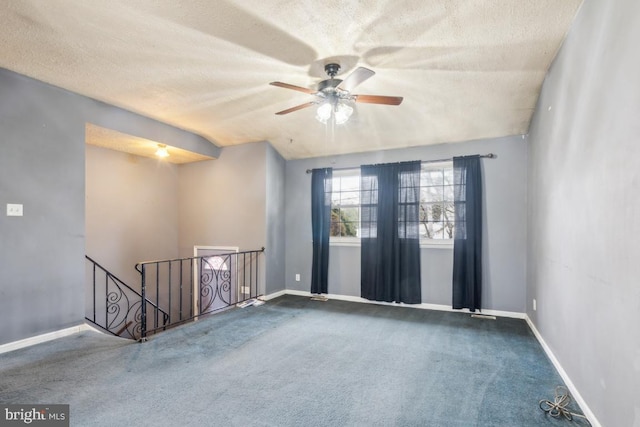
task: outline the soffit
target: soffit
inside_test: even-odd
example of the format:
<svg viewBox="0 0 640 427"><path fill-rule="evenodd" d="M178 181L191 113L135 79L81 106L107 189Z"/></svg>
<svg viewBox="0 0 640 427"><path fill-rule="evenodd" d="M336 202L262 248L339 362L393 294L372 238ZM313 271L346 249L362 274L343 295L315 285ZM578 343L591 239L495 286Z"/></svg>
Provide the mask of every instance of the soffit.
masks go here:
<svg viewBox="0 0 640 427"><path fill-rule="evenodd" d="M87 123L85 126L85 139L87 144L99 147L106 148L144 157L159 159L156 153L158 146L157 142L123 133L110 129ZM175 164L190 163L205 160L212 160L212 157L207 156L164 144L170 156L160 159L160 160Z"/></svg>

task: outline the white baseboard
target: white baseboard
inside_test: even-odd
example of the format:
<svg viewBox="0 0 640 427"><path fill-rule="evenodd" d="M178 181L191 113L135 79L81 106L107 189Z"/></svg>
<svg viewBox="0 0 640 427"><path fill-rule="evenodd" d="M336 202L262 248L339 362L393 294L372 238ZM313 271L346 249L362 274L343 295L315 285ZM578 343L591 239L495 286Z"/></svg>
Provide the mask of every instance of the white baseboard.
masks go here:
<svg viewBox="0 0 640 427"><path fill-rule="evenodd" d="M271 294L265 295L259 298L260 299L264 300L262 301L266 301L285 295L286 291L285 290L281 290Z"/></svg>
<svg viewBox="0 0 640 427"><path fill-rule="evenodd" d="M420 304L413 304L393 303L373 301L360 297L336 294L323 294L329 299L372 304L392 306L442 311L464 313L471 313L468 309L456 310L452 309L450 306L444 305L424 303ZM526 315L525 313L514 312L494 310L482 310L480 314L490 315L498 317L502 317L524 319ZM311 293L307 291L291 290L283 290L266 296L264 297L265 301L287 294L306 297L311 297Z"/></svg>
<svg viewBox="0 0 640 427"><path fill-rule="evenodd" d="M37 344L53 340L78 333L82 331L94 329L85 324L81 324L76 326L44 334L0 345L0 354L1 354L27 347Z"/></svg>
<svg viewBox="0 0 640 427"><path fill-rule="evenodd" d="M585 415L593 427L601 427L601 425L582 397L572 381L560 363L542 337L535 325L527 315L525 315L525 319L530 328L538 341L565 383L573 398L578 404Z"/></svg>

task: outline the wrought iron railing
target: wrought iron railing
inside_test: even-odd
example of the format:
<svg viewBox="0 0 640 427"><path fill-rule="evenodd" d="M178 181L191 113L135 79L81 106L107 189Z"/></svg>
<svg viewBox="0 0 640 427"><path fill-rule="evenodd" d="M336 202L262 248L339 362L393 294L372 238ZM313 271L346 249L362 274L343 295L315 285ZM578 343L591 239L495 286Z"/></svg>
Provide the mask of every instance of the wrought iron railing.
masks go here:
<svg viewBox="0 0 640 427"><path fill-rule="evenodd" d="M142 311L150 312L161 317L161 324L165 326L170 323L169 314L155 303L142 297L140 293L129 286L90 257L85 255L87 262L87 278L90 284L87 299L85 318L89 321L103 330L115 335L136 340L140 339L142 335Z"/></svg>
<svg viewBox="0 0 640 427"><path fill-rule="evenodd" d="M211 255L152 261L138 263L135 268L141 274L141 300L151 301L152 305L140 304L140 340L144 341L149 335L159 330L194 320L200 316L220 311L260 296L259 283L259 257L264 251L264 247L258 250L218 253ZM164 307L169 314L168 323L162 323L161 312L153 307Z"/></svg>

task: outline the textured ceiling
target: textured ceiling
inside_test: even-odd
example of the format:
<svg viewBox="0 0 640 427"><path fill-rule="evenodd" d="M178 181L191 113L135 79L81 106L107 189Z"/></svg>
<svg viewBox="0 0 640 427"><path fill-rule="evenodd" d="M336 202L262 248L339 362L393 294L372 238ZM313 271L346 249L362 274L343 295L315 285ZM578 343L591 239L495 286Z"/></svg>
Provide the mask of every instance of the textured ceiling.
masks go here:
<svg viewBox="0 0 640 427"><path fill-rule="evenodd" d="M0 66L64 88L193 131L220 146L267 140L287 159L300 158L468 140L526 133L546 71L565 37L582 0L363 0L359 1L261 0L108 0L3 0L0 4ZM278 117L275 112L313 100L311 95L268 85L275 80L312 88L325 77L322 66L332 58L342 64L341 78L360 65L372 69L377 74L357 87L356 93L405 97L401 106L358 104L350 122L332 128L315 121L313 107Z"/></svg>

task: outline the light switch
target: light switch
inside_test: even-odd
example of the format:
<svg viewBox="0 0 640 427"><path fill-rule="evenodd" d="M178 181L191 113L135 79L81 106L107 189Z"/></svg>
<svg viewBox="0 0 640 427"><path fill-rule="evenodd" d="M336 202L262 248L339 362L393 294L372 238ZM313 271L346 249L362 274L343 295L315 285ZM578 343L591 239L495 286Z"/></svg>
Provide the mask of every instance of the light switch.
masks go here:
<svg viewBox="0 0 640 427"><path fill-rule="evenodd" d="M7 216L23 216L23 205L21 204L7 204Z"/></svg>

